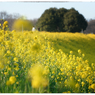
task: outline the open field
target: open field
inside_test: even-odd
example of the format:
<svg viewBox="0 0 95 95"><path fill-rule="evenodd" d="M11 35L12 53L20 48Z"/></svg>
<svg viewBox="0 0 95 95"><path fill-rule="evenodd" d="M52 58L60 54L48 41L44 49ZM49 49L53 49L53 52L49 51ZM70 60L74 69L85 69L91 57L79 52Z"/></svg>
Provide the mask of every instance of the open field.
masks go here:
<svg viewBox="0 0 95 95"><path fill-rule="evenodd" d="M36 32L29 31L17 32L13 30L14 31L5 31L4 35L4 30L0 30L0 92L3 93L95 93L95 61L94 57L95 49L95 36L94 34L90 34L74 33L70 33L66 32L62 33L56 33L42 32L34 31Z"/></svg>
<svg viewBox="0 0 95 95"><path fill-rule="evenodd" d="M49 38L52 43L53 41L53 46L55 50L61 49L64 53L70 53L68 52L72 50L74 55L78 56L78 54L77 50L80 49L81 49L82 53L86 54L85 55L85 58L83 59L87 59L89 62L90 63L95 63L95 59L93 58L95 58L94 53L95 55L95 35L93 34L89 34L75 33L67 33L69 32L61 33L63 32L59 33L47 33L49 32L45 33L48 38Z"/></svg>

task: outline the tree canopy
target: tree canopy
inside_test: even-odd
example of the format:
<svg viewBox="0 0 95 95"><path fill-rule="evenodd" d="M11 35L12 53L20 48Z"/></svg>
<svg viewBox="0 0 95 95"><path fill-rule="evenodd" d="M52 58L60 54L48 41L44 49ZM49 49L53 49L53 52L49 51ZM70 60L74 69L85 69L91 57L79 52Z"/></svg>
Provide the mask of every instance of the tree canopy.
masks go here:
<svg viewBox="0 0 95 95"><path fill-rule="evenodd" d="M44 10L46 11L42 14L41 18L39 18L37 23L37 27L41 28L40 29L40 30L44 31L42 30L47 31L56 31L56 28L55 28L57 24L57 11L56 13L57 9L55 8L51 8L48 10ZM55 23L56 23L56 24L55 25ZM52 27L52 28L51 29L51 27Z"/></svg>
<svg viewBox="0 0 95 95"><path fill-rule="evenodd" d="M60 31L61 32L66 32L64 31L73 32L80 32L81 30L85 30L87 26L87 22L83 16L82 14L81 14L73 8L69 9L70 10L63 8L58 9L56 8L51 8L44 11L44 12L38 20L37 25L37 26L35 27L40 28L41 31L45 31L56 32Z"/></svg>

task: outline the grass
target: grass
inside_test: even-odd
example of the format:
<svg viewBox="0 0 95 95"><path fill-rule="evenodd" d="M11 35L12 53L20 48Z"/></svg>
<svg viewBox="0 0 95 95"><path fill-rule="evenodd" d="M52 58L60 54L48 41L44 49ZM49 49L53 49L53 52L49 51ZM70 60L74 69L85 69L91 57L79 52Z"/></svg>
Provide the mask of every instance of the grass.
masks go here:
<svg viewBox="0 0 95 95"><path fill-rule="evenodd" d="M89 62L90 63L95 63L94 54L95 56L95 35L93 34L89 34L75 33L65 33L67 32L63 33L50 33L46 32L48 33L45 32L45 36L46 34L49 39L49 41L53 42L53 45L54 49L58 51L60 49L65 53L67 54L71 51L73 51L73 55L74 53L77 57L78 55L78 54L77 50L80 49L81 49L82 53L86 54L85 55L85 60L86 58Z"/></svg>

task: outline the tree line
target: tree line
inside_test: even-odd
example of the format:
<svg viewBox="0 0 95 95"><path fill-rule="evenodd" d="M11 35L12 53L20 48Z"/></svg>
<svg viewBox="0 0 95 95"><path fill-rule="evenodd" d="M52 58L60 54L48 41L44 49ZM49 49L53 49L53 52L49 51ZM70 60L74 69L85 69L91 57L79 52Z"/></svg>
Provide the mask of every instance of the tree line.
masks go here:
<svg viewBox="0 0 95 95"><path fill-rule="evenodd" d="M68 10L64 8L56 9L58 8L52 8L45 10L43 14L42 14L40 18L35 19L31 20L27 20L29 21L33 24L31 25L36 27L36 29L40 28L41 31L57 32L80 32L82 29L84 33L94 33L95 35L95 20L93 19L92 19L89 21L88 21L84 18L82 14L81 14L73 8L72 8ZM12 25L13 27L14 22L21 17L20 15L15 13L16 14L9 14L6 12L0 12L0 21L1 25L3 22L3 20L7 20L9 23L9 29L12 30L13 30Z"/></svg>
<svg viewBox="0 0 95 95"><path fill-rule="evenodd" d="M0 12L0 22L2 25L4 21L7 20L9 24L8 25L10 30L12 30L12 26L15 20L19 18L21 16L17 13L13 14L9 14L5 11L1 11L3 12Z"/></svg>
<svg viewBox="0 0 95 95"><path fill-rule="evenodd" d="M95 34L95 19L91 19L88 21L88 25L85 31L83 32L87 34L90 33L91 33Z"/></svg>
<svg viewBox="0 0 95 95"><path fill-rule="evenodd" d="M2 25L5 20L9 22L8 23L9 30L13 30L15 28L13 27L16 22L17 22L17 25L20 21L21 23L21 20L18 22L18 18L19 19L22 19L23 16L21 16L21 15L17 13L13 14L9 14L5 11L1 11L3 12L0 12L0 24ZM29 24L30 23L35 26L36 26L37 19L29 20L25 19L28 21L24 21L22 20L22 23L24 22L25 23L28 24L27 23ZM26 29L26 27L28 25L24 26L26 25L24 23L23 27L25 26ZM23 25L18 25L21 27ZM17 27L18 29L18 26ZM29 28L29 27L28 26L28 28ZM32 30L32 27L31 28Z"/></svg>

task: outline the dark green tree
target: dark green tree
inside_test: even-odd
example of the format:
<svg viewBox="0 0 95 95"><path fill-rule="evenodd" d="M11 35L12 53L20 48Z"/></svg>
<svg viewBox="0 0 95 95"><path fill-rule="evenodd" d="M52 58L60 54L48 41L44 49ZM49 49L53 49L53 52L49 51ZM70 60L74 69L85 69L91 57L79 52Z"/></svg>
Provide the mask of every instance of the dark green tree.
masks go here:
<svg viewBox="0 0 95 95"><path fill-rule="evenodd" d="M56 14L57 16L57 11L56 13L57 9L55 8L51 8L46 10L45 11L42 15L38 20L37 24L37 28L38 26L42 32L43 30L46 31L57 31L57 25L56 27L57 19L56 21L57 17Z"/></svg>
<svg viewBox="0 0 95 95"><path fill-rule="evenodd" d="M58 18L57 16L58 21L57 19L58 25L58 30L61 31L65 31L64 26L65 26L64 23L64 16L68 10L64 8L61 8L57 10Z"/></svg>
<svg viewBox="0 0 95 95"><path fill-rule="evenodd" d="M73 8L69 10L68 11L64 16L64 22L65 28L64 26L65 30L65 31L72 32L80 32L81 30L85 30L87 26L87 22L84 17L80 14L79 13L78 11L77 11Z"/></svg>
<svg viewBox="0 0 95 95"><path fill-rule="evenodd" d="M73 32L80 32L82 29L85 30L87 26L87 22L83 16L77 11L73 8L69 10L68 10L64 8L56 9L58 8L52 8L45 10L45 11L42 15L38 20L37 25L37 26L35 27L40 28L41 31L44 31L57 32L55 31L60 32L66 32L64 31Z"/></svg>

